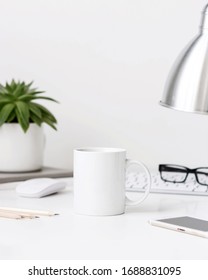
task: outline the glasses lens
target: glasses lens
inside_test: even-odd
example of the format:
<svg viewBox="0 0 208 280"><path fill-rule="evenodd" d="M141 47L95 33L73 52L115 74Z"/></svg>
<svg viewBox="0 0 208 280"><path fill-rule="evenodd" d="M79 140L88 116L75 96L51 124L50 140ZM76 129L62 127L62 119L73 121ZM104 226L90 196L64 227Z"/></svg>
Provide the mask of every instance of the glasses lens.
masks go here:
<svg viewBox="0 0 208 280"><path fill-rule="evenodd" d="M203 185L208 185L208 168L198 168L196 171L196 175L199 183Z"/></svg>
<svg viewBox="0 0 208 280"><path fill-rule="evenodd" d="M160 166L161 178L165 181L177 183L184 182L187 176L187 172L186 168L182 166L172 165L162 165Z"/></svg>

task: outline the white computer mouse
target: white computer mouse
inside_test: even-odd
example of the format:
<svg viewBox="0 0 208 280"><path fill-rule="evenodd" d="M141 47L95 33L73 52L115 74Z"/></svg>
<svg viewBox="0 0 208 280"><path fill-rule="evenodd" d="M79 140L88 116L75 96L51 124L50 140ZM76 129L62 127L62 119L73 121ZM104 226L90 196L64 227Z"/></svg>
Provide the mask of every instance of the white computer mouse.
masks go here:
<svg viewBox="0 0 208 280"><path fill-rule="evenodd" d="M55 179L47 178L38 178L34 179L30 179L20 183L16 188L16 193L19 195L24 197L39 198L55 193L56 193L65 188L67 183L65 182L59 181Z"/></svg>

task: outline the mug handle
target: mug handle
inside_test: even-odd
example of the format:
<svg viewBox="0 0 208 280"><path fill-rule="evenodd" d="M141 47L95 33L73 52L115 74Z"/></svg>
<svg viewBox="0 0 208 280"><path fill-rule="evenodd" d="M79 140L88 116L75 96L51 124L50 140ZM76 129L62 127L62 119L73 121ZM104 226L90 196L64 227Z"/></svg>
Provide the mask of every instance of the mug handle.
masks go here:
<svg viewBox="0 0 208 280"><path fill-rule="evenodd" d="M148 181L147 182L147 187L145 192L143 196L137 200L130 200L126 195L126 199L125 204L128 206L132 206L137 205L144 201L147 197L150 191L151 185L151 176L149 171L146 166L142 163L138 161L134 160L127 159L126 162L126 171L132 165L136 165L143 168L147 176Z"/></svg>

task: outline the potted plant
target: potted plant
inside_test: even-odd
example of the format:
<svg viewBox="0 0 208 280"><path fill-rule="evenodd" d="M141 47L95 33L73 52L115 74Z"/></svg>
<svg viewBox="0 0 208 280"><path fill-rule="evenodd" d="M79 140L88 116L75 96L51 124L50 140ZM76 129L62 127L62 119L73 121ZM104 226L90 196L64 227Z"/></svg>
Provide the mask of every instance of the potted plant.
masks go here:
<svg viewBox="0 0 208 280"><path fill-rule="evenodd" d="M0 172L24 172L40 170L43 162L44 138L42 123L45 123L56 130L56 125L57 121L53 114L41 104L36 103L36 100L41 99L57 102L57 101L51 98L40 95L44 92L32 87L33 82L28 83L12 80L11 83L7 83L4 85L0 85L0 151L1 149L0 158Z"/></svg>

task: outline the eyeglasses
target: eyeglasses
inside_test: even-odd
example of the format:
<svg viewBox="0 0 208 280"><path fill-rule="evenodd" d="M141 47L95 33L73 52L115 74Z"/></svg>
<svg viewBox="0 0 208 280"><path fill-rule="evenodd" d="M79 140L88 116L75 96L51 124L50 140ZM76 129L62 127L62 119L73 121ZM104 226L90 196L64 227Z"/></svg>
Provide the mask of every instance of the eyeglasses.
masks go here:
<svg viewBox="0 0 208 280"><path fill-rule="evenodd" d="M189 174L194 174L197 182L201 185L205 185L208 186L208 167L203 167L192 169L190 169L186 167L178 165L164 164L160 164L159 167L160 176L162 180L166 182L179 183L184 183L186 180Z"/></svg>

